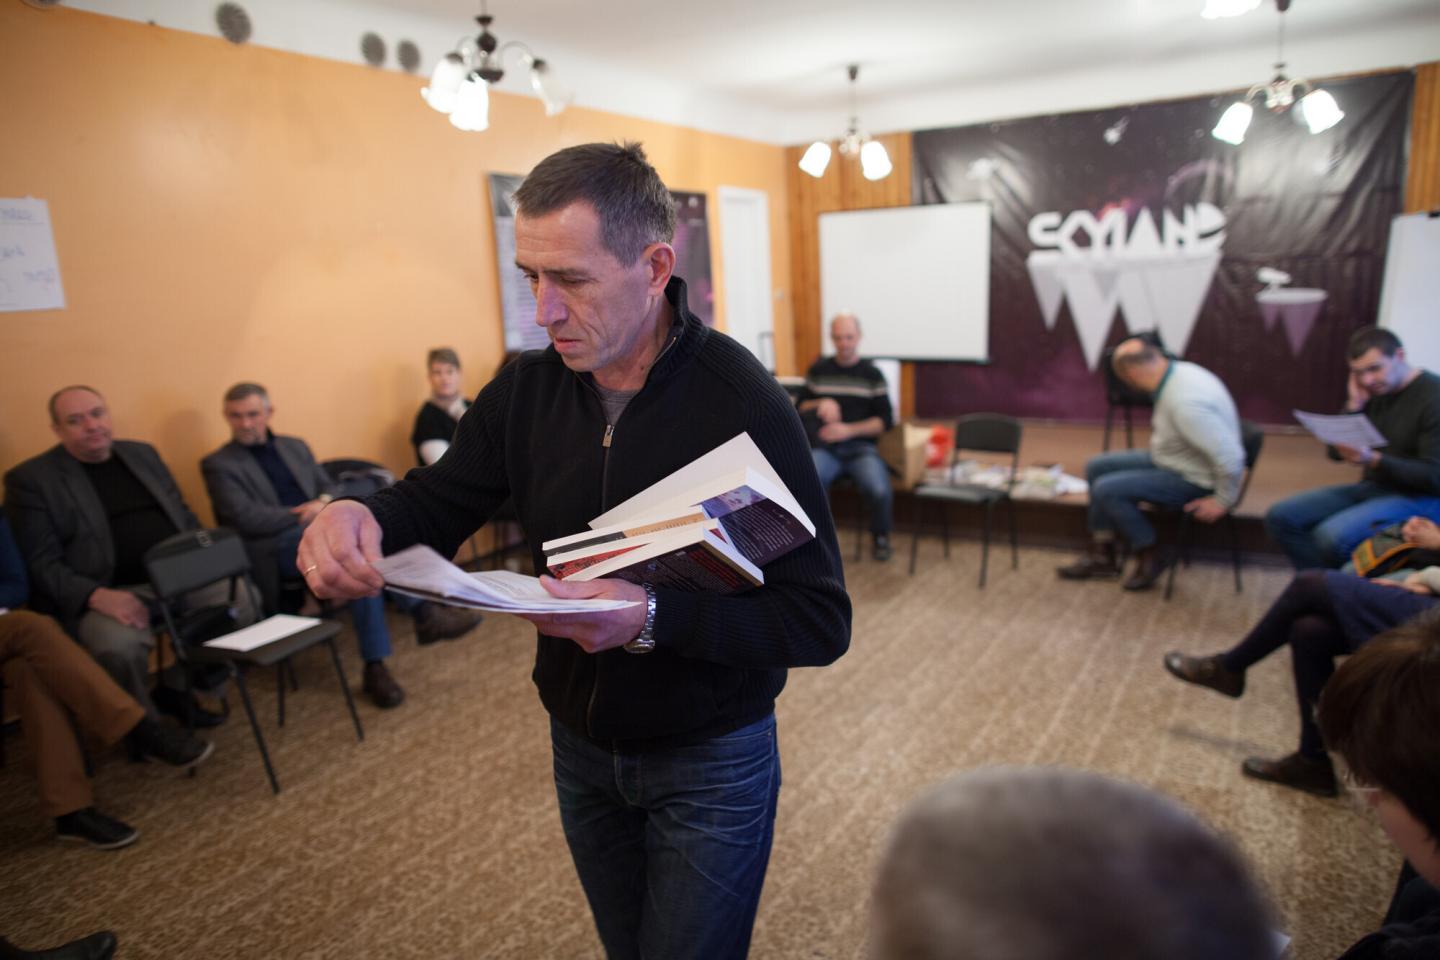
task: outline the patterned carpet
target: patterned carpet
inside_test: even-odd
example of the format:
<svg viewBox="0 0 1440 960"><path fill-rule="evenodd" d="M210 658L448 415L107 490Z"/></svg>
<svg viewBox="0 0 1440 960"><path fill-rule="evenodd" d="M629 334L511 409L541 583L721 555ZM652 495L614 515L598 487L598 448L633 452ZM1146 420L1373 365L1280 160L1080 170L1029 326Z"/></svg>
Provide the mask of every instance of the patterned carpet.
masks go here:
<svg viewBox="0 0 1440 960"><path fill-rule="evenodd" d="M303 656L285 728L275 729L273 679L256 677L257 702L284 792L272 798L247 726L239 713L216 732L217 752L192 779L105 753L96 770L97 805L143 831L137 845L112 853L59 845L36 810L19 738L11 737L0 788L0 932L23 946L48 945L104 927L118 931L122 958L590 958L601 954L560 833L551 784L546 720L528 679L533 642L524 622L496 616L459 641L418 649L405 617L392 619L398 642L392 668L411 696L403 707L383 714L362 702L367 739L356 743L323 648ZM1378 923L1400 861L1380 831L1344 801L1327 801L1242 779L1237 768L1245 754L1289 752L1296 740L1287 655L1281 653L1252 672L1247 696L1237 702L1174 682L1159 666L1165 649L1218 650L1244 631L1285 584L1285 572L1251 569L1237 598L1227 568L1198 565L1181 572L1174 599L1124 594L1116 585L1057 583L1058 553L1026 549L1015 572L998 553L986 591L976 589L978 547L959 543L945 562L935 540L922 542L920 573L906 577L904 563L851 563L848 575L857 610L851 653L830 669L794 671L778 710L784 775L776 842L751 952L755 958L858 958L864 955L868 884L889 824L907 797L956 770L987 764L1065 764L1132 778L1176 797L1236 839L1272 892L1300 960L1331 958ZM341 637L352 682L359 684L353 645Z"/></svg>

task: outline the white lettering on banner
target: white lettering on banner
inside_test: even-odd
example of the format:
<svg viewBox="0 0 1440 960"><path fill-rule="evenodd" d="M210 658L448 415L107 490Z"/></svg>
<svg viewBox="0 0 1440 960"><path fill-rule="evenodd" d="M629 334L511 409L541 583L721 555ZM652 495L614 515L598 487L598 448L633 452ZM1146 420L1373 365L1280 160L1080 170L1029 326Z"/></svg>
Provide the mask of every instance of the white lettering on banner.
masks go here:
<svg viewBox="0 0 1440 960"><path fill-rule="evenodd" d="M1054 329L1061 303L1068 302L1089 369L1096 369L1116 310L1122 311L1129 332L1157 329L1168 348L1182 356L1221 258L1226 222L1224 213L1211 203L1187 204L1178 216L1169 209L1161 210L1159 226L1149 208L1142 208L1130 224L1122 207L1109 208L1099 217L1084 209L1063 216L1057 211L1040 212L1030 219L1026 233L1035 247L1026 262L1047 329Z"/></svg>

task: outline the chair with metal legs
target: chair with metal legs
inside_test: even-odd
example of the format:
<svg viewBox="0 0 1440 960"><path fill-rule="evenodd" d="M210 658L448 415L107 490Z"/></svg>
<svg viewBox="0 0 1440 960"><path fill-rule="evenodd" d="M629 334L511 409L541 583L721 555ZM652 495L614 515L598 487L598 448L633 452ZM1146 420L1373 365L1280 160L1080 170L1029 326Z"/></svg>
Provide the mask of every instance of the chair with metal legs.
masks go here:
<svg viewBox="0 0 1440 960"><path fill-rule="evenodd" d="M914 489L915 515L911 546L909 572L913 575L915 571L919 535L923 519L924 504L931 501L939 503L945 558L949 557L947 502L983 507L982 559L978 585L983 588L986 583L994 506L1002 502L1006 503L1012 552L1012 569L1018 568L1018 535L1014 504L1011 495L1016 479L1022 432L1021 421L1011 417L987 414L976 414L963 417L957 422L950 470L944 483L923 483ZM960 462L962 451L990 453L1009 453L1011 457L1009 480L1002 488L954 481L955 466Z"/></svg>
<svg viewBox="0 0 1440 960"><path fill-rule="evenodd" d="M145 554L145 565L168 633L182 668L194 664L221 664L234 678L273 792L281 791L255 712L246 680L247 670L254 667L276 667L278 724L284 726L286 679L294 688L295 676L290 657L322 642L327 647L358 739L363 742L364 734L335 643L340 626L328 620L317 623L281 616L269 618L249 629L265 630L270 638L247 649L234 649L210 643L243 628L235 620L233 606L241 590L253 590L248 577L250 565L242 538L230 529L184 531L157 544ZM184 604L185 595L221 581L229 581L229 606L187 609ZM184 670L189 697L189 669Z"/></svg>

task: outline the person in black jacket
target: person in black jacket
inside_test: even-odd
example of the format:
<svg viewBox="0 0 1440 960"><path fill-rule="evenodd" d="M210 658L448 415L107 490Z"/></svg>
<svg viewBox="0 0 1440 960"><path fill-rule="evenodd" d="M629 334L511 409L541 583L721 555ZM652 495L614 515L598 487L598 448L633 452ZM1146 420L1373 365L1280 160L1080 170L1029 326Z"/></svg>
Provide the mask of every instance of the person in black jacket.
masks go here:
<svg viewBox="0 0 1440 960"><path fill-rule="evenodd" d="M608 956L745 956L770 848L780 777L773 708L789 667L828 665L848 648L851 613L833 528L800 420L782 389L742 346L703 325L687 308L685 282L673 276L674 201L638 145L593 144L567 148L541 162L516 194L516 261L536 292L537 320L553 343L504 367L462 419L443 459L364 501L332 503L310 526L300 546L300 567L319 596L350 597L375 593L383 581L369 564L381 555L423 542L447 556L512 495L538 570L544 567L540 543L585 529L589 520L739 434L747 431L816 525L816 538L766 566L764 587L732 595L680 591L608 579L576 584L541 578L552 595L631 600L635 605L603 613L527 617L539 630L533 679L549 715L561 822Z"/></svg>
<svg viewBox="0 0 1440 960"><path fill-rule="evenodd" d="M1362 467L1360 482L1318 488L1296 494L1274 504L1266 514L1265 525L1270 536L1286 553L1297 570L1339 567L1348 560L1354 548L1380 528L1418 514L1440 521L1440 376L1408 364L1401 341L1388 329L1367 326L1353 333L1348 345L1349 375L1345 413L1364 413L1387 442L1376 449L1332 448L1331 456Z"/></svg>
<svg viewBox="0 0 1440 960"><path fill-rule="evenodd" d="M418 465L434 464L448 448L458 421L470 404L462 392L462 377L460 361L456 352L449 346L431 349L427 356L427 378L431 387L431 395L420 408L413 426L410 440L416 451Z"/></svg>

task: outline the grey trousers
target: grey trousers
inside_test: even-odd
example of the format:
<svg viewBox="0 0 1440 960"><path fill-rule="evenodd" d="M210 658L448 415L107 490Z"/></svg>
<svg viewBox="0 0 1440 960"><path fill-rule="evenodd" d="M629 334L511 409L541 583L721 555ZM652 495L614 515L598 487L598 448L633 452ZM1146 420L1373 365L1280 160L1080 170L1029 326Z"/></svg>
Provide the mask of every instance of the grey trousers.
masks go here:
<svg viewBox="0 0 1440 960"><path fill-rule="evenodd" d="M156 709L149 691L149 657L155 645L153 629L131 627L94 610L89 610L81 618L77 627L77 639L119 686L132 696L152 718L156 716ZM177 607L181 611L226 603L230 595L229 580L214 583L185 595ZM242 581L235 600L238 622L243 625L254 622L258 605L248 581ZM135 595L148 605L153 605L156 596L148 584L115 587ZM161 683L179 688L184 682L174 674L161 677Z"/></svg>

